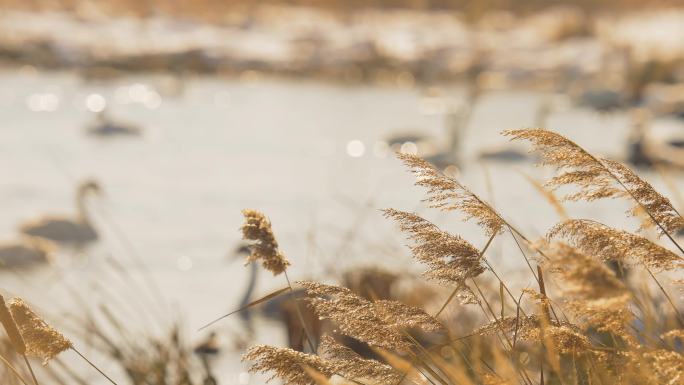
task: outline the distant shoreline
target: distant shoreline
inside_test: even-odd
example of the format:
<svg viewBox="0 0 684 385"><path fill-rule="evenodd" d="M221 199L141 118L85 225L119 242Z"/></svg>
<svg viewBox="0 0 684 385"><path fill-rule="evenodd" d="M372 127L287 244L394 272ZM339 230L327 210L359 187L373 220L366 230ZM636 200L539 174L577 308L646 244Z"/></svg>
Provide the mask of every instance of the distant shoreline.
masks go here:
<svg viewBox="0 0 684 385"><path fill-rule="evenodd" d="M316 79L347 83L431 84L474 81L484 88L522 88L561 91L578 81L614 82L630 76L627 72L654 61L665 67L679 67L684 55L684 10L644 12L637 17L621 16L589 17L579 9L562 7L523 17L494 12L472 24L453 12L390 10L361 11L344 16L314 8L283 6L264 6L232 14L230 19L220 24L210 24L156 14L146 18L107 16L93 11L32 13L12 10L0 14L0 66L11 67L31 66L41 70L76 70L87 80L109 79L131 73L160 72L174 75L201 74L233 77L259 73L282 77ZM655 25L668 31L667 41L657 34L648 36Z"/></svg>

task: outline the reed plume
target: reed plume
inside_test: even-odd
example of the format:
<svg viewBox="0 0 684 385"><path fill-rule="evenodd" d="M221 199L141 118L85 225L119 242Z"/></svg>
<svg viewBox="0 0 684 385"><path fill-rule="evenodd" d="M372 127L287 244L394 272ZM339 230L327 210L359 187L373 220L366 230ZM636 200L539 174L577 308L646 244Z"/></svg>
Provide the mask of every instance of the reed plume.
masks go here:
<svg viewBox="0 0 684 385"><path fill-rule="evenodd" d="M333 368L334 372L348 379L355 380L365 383L370 383L380 385L393 385L397 384L401 381L402 375L396 370L390 366L382 363L376 360L363 358L351 349L339 343L331 336L326 335L322 337L321 344L319 348L319 354L330 362Z"/></svg>
<svg viewBox="0 0 684 385"><path fill-rule="evenodd" d="M681 257L669 250L643 237L625 231L614 229L593 220L581 219L574 219L559 223L547 233L547 239L558 238L565 239L585 254L593 255L605 261L616 261L628 264L642 264L650 268L661 270L672 270L682 266L684 261Z"/></svg>
<svg viewBox="0 0 684 385"><path fill-rule="evenodd" d="M427 196L425 200L431 208L435 208L445 211L459 211L465 214L464 221L475 219L480 226L484 229L486 234L490 236L501 233L506 223L498 213L489 205L456 180L443 174L428 162L416 155L398 152L397 156L417 178L416 185L427 189Z"/></svg>
<svg viewBox="0 0 684 385"><path fill-rule="evenodd" d="M273 376L266 381L269 382L276 377L281 379L285 384L298 385L316 385L317 381L308 374L305 368L311 368L329 379L334 373L334 369L330 362L316 355L308 354L297 351L287 348L283 348L265 345L258 345L249 348L242 358L243 361L247 360L253 362L249 368L250 373L263 373L272 372Z"/></svg>
<svg viewBox="0 0 684 385"><path fill-rule="evenodd" d="M591 342L582 332L580 328L568 322L560 322L548 319L544 319L537 315L528 315L526 316L510 316L492 321L474 330L472 334L482 336L493 335L500 332L504 334L511 339L518 341L524 341L532 343L541 343L543 338L549 340L557 352L563 354L581 354L588 351L593 350Z"/></svg>
<svg viewBox="0 0 684 385"><path fill-rule="evenodd" d="M661 233L671 234L684 226L684 220L673 206L670 201L659 193L648 183L640 178L631 170L618 162L593 156L577 144L557 133L543 129L521 129L504 131L504 135L511 136L513 140L526 140L531 142L533 146L532 151L537 151L541 157L541 164L555 167L561 174L548 181L546 185L554 189L567 185L575 185L579 191L565 195L566 200L585 200L590 201L606 198L622 198L627 197L633 199L636 204L628 213L633 216L642 208L659 228Z"/></svg>
<svg viewBox="0 0 684 385"><path fill-rule="evenodd" d="M638 216L640 212L645 210L652 217L653 221L662 226L661 233L665 231L671 234L675 233L684 227L684 219L673 206L669 199L665 197L658 192L647 182L642 179L635 173L631 169L620 163L609 159L604 159L603 162L616 177L629 193L640 205L633 207L630 211L631 216Z"/></svg>
<svg viewBox="0 0 684 385"><path fill-rule="evenodd" d="M545 252L550 258L546 264L547 269L563 283L560 287L563 298L572 300L579 299L587 301L599 300L624 296L629 293L623 282L617 278L616 274L603 263L571 246L560 241L544 245Z"/></svg>
<svg viewBox="0 0 684 385"><path fill-rule="evenodd" d="M415 259L428 266L428 270L422 274L428 279L436 280L449 285L455 285L458 290L457 294L462 303L476 303L478 298L466 284L466 280L478 276L483 273L486 269L481 259L481 252L468 242L460 237L441 230L434 224L413 213L409 213L391 209L387 209L383 211L385 217L393 219L398 223L400 230L408 234L408 238L414 243L410 248Z"/></svg>
<svg viewBox="0 0 684 385"><path fill-rule="evenodd" d="M339 327L342 333L376 347L404 352L410 351L411 345L403 333L403 329L410 328L417 328L427 331L436 331L443 330L443 325L433 317L418 308L406 305L399 302L386 300L372 302L356 295L348 289L341 287L303 281L299 282L307 291L310 296L308 302L320 318L333 320Z"/></svg>
<svg viewBox="0 0 684 385"><path fill-rule="evenodd" d="M684 355L675 351L661 349L650 352L644 353L644 359L650 368L650 372L653 376L649 380L659 384L670 385L676 385L684 383Z"/></svg>
<svg viewBox="0 0 684 385"><path fill-rule="evenodd" d="M620 337L624 341L632 346L636 346L636 341L628 328L634 317L628 306L632 297L624 282L619 279L613 271L600 261L567 244L559 242L544 245L548 256L550 256L549 269L562 282L560 289L568 312L574 316L578 324L585 329L590 327L600 332L610 333Z"/></svg>
<svg viewBox="0 0 684 385"><path fill-rule="evenodd" d="M261 260L263 267L275 275L283 273L290 264L286 257L281 252L272 230L270 221L264 214L256 210L247 209L242 211L245 221L241 228L244 240L249 240L254 242L250 245L251 254L246 258L246 265L254 261Z"/></svg>
<svg viewBox="0 0 684 385"><path fill-rule="evenodd" d="M47 362L62 352L73 347L73 343L49 325L35 313L32 310L24 301L18 298L15 298L10 301L9 308L13 318L26 345L26 353L31 356L43 359L43 364L47 364Z"/></svg>

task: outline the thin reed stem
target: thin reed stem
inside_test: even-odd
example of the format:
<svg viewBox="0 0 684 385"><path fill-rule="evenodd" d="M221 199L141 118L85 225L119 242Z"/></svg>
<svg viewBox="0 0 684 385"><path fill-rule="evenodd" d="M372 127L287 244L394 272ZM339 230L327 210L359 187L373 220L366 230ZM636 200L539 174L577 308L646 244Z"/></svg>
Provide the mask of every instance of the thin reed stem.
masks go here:
<svg viewBox="0 0 684 385"><path fill-rule="evenodd" d="M532 245L530 241L516 230L514 230L509 224L509 229L514 240L519 250L523 256L526 261L528 261L528 259L525 254L525 253L517 239L515 235L518 234L528 245ZM531 269L532 273L540 287L544 285L543 284L541 276L535 273L530 264L527 265ZM549 307L555 318L556 322L560 322L558 317L552 304ZM535 248L538 253L543 256L548 260L550 259L539 249ZM538 265L537 267L538 271L540 271ZM544 295L547 300L548 296Z"/></svg>
<svg viewBox="0 0 684 385"><path fill-rule="evenodd" d="M484 294L481 290L479 286L475 281L476 280L472 280L473 283L484 302L487 307L487 309L492 316L495 322L497 321L497 317L495 312L493 310L489 302L486 298ZM506 334L503 329L501 329L501 333L508 344L508 347L512 349L513 346L512 343Z"/></svg>
<svg viewBox="0 0 684 385"><path fill-rule="evenodd" d="M458 293L459 289L455 288L440 308L434 315L435 318L439 316L444 310L455 296ZM482 258L484 254L491 244L497 234L493 234L489 239L484 247L480 253L480 258ZM408 372L403 372L400 380L397 385L401 383L405 378ZM413 363L420 358L416 356L412 358L412 363ZM425 350L426 353L429 354L429 350Z"/></svg>
<svg viewBox="0 0 684 385"><path fill-rule="evenodd" d="M460 288L455 288L447 299L436 314L434 316L435 318L439 316L448 305L458 292ZM484 254L489 247L496 236L496 234L493 234L488 240L486 244L480 253L479 258L483 259Z"/></svg>
<svg viewBox="0 0 684 385"><path fill-rule="evenodd" d="M34 372L30 363L28 360L27 356L24 354L22 354L22 356L30 373L30 374L35 385L39 385L39 384Z"/></svg>
<svg viewBox="0 0 684 385"><path fill-rule="evenodd" d="M432 357L431 353L418 341L406 331L403 331L403 334L417 347L421 354L428 358L437 369L439 369L442 374L446 374L442 370ZM435 377L435 379L442 383L446 384L446 381L441 378L430 366L424 363L424 367ZM415 359L422 362L420 356L416 355Z"/></svg>
<svg viewBox="0 0 684 385"><path fill-rule="evenodd" d="M119 385L113 380L98 367L93 363L74 347L72 345L71 350L72 350L76 353L85 361L92 367L97 371L111 383L114 385Z"/></svg>
<svg viewBox="0 0 684 385"><path fill-rule="evenodd" d="M657 285L663 294L674 310L677 316L678 322L679 320L680 326L684 326L684 319L682 315L678 309L675 305L672 299L665 289L650 269L646 266L644 266L646 270L651 277Z"/></svg>
<svg viewBox="0 0 684 385"><path fill-rule="evenodd" d="M304 334L310 349L312 353L315 353L316 351L315 345L313 343L313 335L309 330L305 321L302 313L296 298L295 299L293 295L294 306L295 304L295 310L301 324L304 330ZM287 282L290 292L294 294L294 290L292 286L288 275L285 269L283 272Z"/></svg>

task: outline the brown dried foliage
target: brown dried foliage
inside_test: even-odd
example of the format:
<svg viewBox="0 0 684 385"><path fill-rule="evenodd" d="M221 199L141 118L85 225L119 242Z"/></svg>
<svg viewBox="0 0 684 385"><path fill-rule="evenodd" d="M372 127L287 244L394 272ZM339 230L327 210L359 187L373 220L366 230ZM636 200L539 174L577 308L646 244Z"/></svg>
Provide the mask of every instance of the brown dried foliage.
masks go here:
<svg viewBox="0 0 684 385"><path fill-rule="evenodd" d="M428 162L418 156L399 152L397 156L417 178L416 185L427 189L427 196L425 200L431 208L435 208L445 211L459 211L465 214L465 221L475 219L489 236L503 232L505 222L499 214L489 205L456 180L443 174Z"/></svg>
<svg viewBox="0 0 684 385"><path fill-rule="evenodd" d="M247 258L246 264L254 261L261 260L263 267L275 275L277 275L285 271L290 264L286 257L280 251L271 227L271 223L265 215L259 211L246 209L242 211L245 221L241 228L244 240L255 241L250 245L251 253Z"/></svg>
<svg viewBox="0 0 684 385"><path fill-rule="evenodd" d="M348 289L340 287L305 281L297 283L306 288L307 293L312 297L308 298L309 303L320 318L333 320L344 334L364 342L372 346L403 352L411 351L411 344L407 339L403 331L407 328L417 328L427 331L437 331L443 329L443 325L433 317L418 308L406 305L400 302L384 300L380 301L369 301L356 295Z"/></svg>
<svg viewBox="0 0 684 385"><path fill-rule="evenodd" d="M625 231L614 229L593 220L581 219L574 219L562 222L550 230L547 234L547 239L560 238L567 240L574 246L586 254L595 256L605 261L617 261L628 264L642 264L650 268L661 270L671 270L682 267L683 258L671 251L641 236L629 233Z"/></svg>
<svg viewBox="0 0 684 385"><path fill-rule="evenodd" d="M585 200L590 201L606 198L632 198L636 204L630 211L630 215L637 215L640 210L645 210L656 224L663 230L671 234L684 226L684 220L668 199L660 194L648 183L640 178L631 170L618 162L593 156L577 144L557 133L543 129L522 129L504 131L504 135L511 136L513 140L527 140L533 144L533 150L540 154L542 164L555 167L561 174L548 181L546 185L554 189L567 185L575 185L579 191L565 195L566 200Z"/></svg>
<svg viewBox="0 0 684 385"><path fill-rule="evenodd" d="M376 360L363 358L349 348L339 343L333 338L326 335L322 339L319 349L319 354L324 358L330 361L335 373L352 380L359 380L365 383L371 383L381 385L394 385L400 382L402 378L402 374L390 366L382 363Z"/></svg>
<svg viewBox="0 0 684 385"><path fill-rule="evenodd" d="M35 357L42 358L45 364L60 353L73 347L72 343L60 333L49 325L35 313L31 309L24 301L18 298L15 298L10 301L9 307L11 313L26 344L26 353L31 356Z"/></svg>
<svg viewBox="0 0 684 385"><path fill-rule="evenodd" d="M252 362L249 369L250 373L262 373L271 372L274 374L267 381L277 378L281 379L285 384L298 385L316 385L316 380L309 375L305 369L308 367L329 378L334 374L334 370L330 362L316 355L308 354L297 351L287 348L283 348L265 345L258 345L249 348L243 356L243 361L247 360Z"/></svg>
<svg viewBox="0 0 684 385"><path fill-rule="evenodd" d="M418 261L427 265L429 269L423 274L429 279L436 280L449 285L455 285L458 290L458 295L462 303L477 303L476 297L472 291L466 284L466 280L476 277L483 273L486 269L481 259L481 252L468 242L460 237L441 230L437 226L415 214L391 209L383 210L385 217L394 219L398 223L401 230L408 234L408 238L414 243L410 247L414 258Z"/></svg>

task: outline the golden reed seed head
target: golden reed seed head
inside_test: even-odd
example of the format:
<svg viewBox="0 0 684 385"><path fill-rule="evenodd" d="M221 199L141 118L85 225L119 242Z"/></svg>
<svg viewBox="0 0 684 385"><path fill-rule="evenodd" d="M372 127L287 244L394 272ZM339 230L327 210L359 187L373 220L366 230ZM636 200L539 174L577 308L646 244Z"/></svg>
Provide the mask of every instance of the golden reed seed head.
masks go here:
<svg viewBox="0 0 684 385"><path fill-rule="evenodd" d="M566 311L574 316L577 324L585 328L591 328L618 336L626 343L633 347L637 345L629 327L634 317L628 306L631 298L629 291L623 282L601 261L609 258L586 251L602 252L600 249L608 250L613 247L621 248L619 242L615 243L615 234L594 234L600 238L595 241L604 244L598 250L586 247L575 248L567 244L560 242L547 243L542 246L550 259L546 263L550 271L558 278L561 283L559 287L563 297ZM636 258L632 256L623 256L624 250L612 257L624 262ZM581 226L590 226L596 223L590 221L587 225L577 224ZM563 223L580 222L584 220L571 220Z"/></svg>
<svg viewBox="0 0 684 385"><path fill-rule="evenodd" d="M435 208L445 211L459 211L465 214L465 221L475 219L484 230L487 235L502 233L505 222L499 214L489 205L456 180L443 174L427 161L415 155L398 152L397 156L417 178L416 185L427 189L427 196L425 200L431 208Z"/></svg>
<svg viewBox="0 0 684 385"><path fill-rule="evenodd" d="M426 313L421 309L394 301L369 301L352 293L349 289L312 282L303 281L297 283L305 288L310 296L308 302L320 318L333 320L343 334L355 338L372 346L403 352L410 351L411 345L402 332L404 328L417 328L427 331L433 331L444 330L444 326L437 320Z"/></svg>
<svg viewBox="0 0 684 385"><path fill-rule="evenodd" d="M513 336L522 341L539 343L542 338L548 338L553 344L556 351L565 354L579 354L588 352L592 350L592 345L588 337L583 334L580 328L568 322L557 322L553 320L543 320L537 315L519 316L510 316L495 320L488 323L475 330L472 334L482 336L493 335L497 333L503 333L512 338Z"/></svg>
<svg viewBox="0 0 684 385"><path fill-rule="evenodd" d="M332 338L324 335L320 349L321 355L308 354L285 348L262 345L252 347L243 355L242 360L253 361L249 369L251 373L265 373L270 372L274 375L266 381L270 381L277 377L287 384L300 385L314 385L318 383L309 369L313 369L317 375L327 378L337 375L349 380L380 385L389 385L398 384L402 378L401 374L389 366L375 360L362 358L352 350L339 344Z"/></svg>
<svg viewBox="0 0 684 385"><path fill-rule="evenodd" d="M252 253L247 257L246 264L254 261L261 260L263 266L266 270L271 271L274 275L278 275L286 270L290 263L280 251L271 227L271 223L264 214L256 210L247 209L242 211L245 221L241 228L243 236L243 239L253 241L253 243L250 247Z"/></svg>
<svg viewBox="0 0 684 385"><path fill-rule="evenodd" d="M643 237L620 230L614 229L593 220L581 219L574 219L559 223L547 233L547 239L560 238L567 240L584 254L595 256L605 261L609 260L618 261L629 264L642 264L656 270L672 270L684 266L684 259L671 251Z"/></svg>
<svg viewBox="0 0 684 385"><path fill-rule="evenodd" d="M676 210L668 198L664 197L647 182L643 180L630 169L621 163L606 159L602 161L620 180L624 184L631 194L643 207L639 205L634 206L628 213L632 216L638 216L641 211L646 210L663 228L658 227L657 230L662 234L663 229L671 234L676 232L684 227L684 219ZM653 225L652 221L646 221L647 224Z"/></svg>
<svg viewBox="0 0 684 385"><path fill-rule="evenodd" d="M18 354L24 355L26 351L26 347L25 343L9 310L6 305L4 298L1 294L0 297L0 320L8 336L13 347Z"/></svg>
<svg viewBox="0 0 684 385"><path fill-rule="evenodd" d="M363 383L370 383L380 385L397 385L402 379L402 375L392 367L376 360L363 358L351 349L338 343L334 338L328 335L324 335L321 340L321 344L319 347L319 354L330 362L333 368L335 373L351 380L357 380Z"/></svg>
<svg viewBox="0 0 684 385"><path fill-rule="evenodd" d="M395 220L399 225L400 230L408 234L408 238L414 242L410 248L415 259L427 265L428 269L424 274L425 278L439 281L448 285L454 285L458 288L457 295L462 303L477 303L476 296L465 283L467 279L477 277L485 271L480 251L468 242L460 237L441 230L432 223L415 214L392 209L387 209L383 211L385 217Z"/></svg>
<svg viewBox="0 0 684 385"><path fill-rule="evenodd" d="M590 201L606 198L626 198L631 200L636 204L628 213L635 217L644 208L653 219L649 221L651 225L655 225L654 220L658 223L660 233L664 230L671 234L684 227L684 219L673 206L670 201L659 193L648 183L635 174L632 170L618 162L593 156L577 144L557 133L543 129L521 129L504 131L504 135L511 136L513 140L526 140L532 143L533 147L532 151L537 151L540 155L542 164L555 167L561 174L548 181L546 185L554 189L567 185L575 185L579 191L564 196L566 200L583 200Z"/></svg>
<svg viewBox="0 0 684 385"><path fill-rule="evenodd" d="M310 376L304 368L308 367L329 378L334 374L334 369L331 363L318 356L300 352L287 348L283 348L264 345L258 345L249 348L242 358L243 361L253 361L249 369L250 373L263 373L272 372L273 376L266 381L268 382L277 377L281 379L285 384L298 385L317 385L316 380Z"/></svg>
<svg viewBox="0 0 684 385"><path fill-rule="evenodd" d="M565 299L590 301L623 296L628 293L627 289L624 284L606 264L595 258L590 256L571 246L562 242L554 242L552 243L544 243L542 247L550 259L544 262L546 266L562 283L559 288Z"/></svg>
<svg viewBox="0 0 684 385"><path fill-rule="evenodd" d="M19 330L26 344L26 351L28 355L44 359L44 364L57 355L73 346L72 342L66 338L60 333L49 325L30 309L30 308L22 299L15 298L10 301L9 308Z"/></svg>
<svg viewBox="0 0 684 385"><path fill-rule="evenodd" d="M661 349L643 354L644 360L650 368L650 372L654 375L650 380L654 383L671 385L675 385L684 383L684 355L675 351Z"/></svg>

